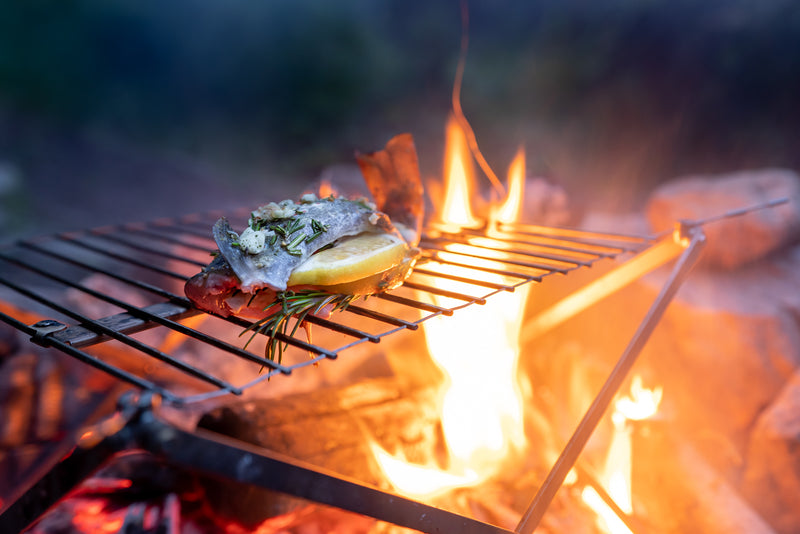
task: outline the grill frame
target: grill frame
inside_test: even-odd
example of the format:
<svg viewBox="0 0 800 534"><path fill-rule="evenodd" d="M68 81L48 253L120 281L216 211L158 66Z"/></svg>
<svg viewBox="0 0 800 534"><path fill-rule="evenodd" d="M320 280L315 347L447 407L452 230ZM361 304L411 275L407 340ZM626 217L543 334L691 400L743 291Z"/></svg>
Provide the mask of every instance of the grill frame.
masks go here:
<svg viewBox="0 0 800 534"><path fill-rule="evenodd" d="M652 237L586 232L529 225L507 225L499 230L500 239L488 238L486 229L452 234L427 232L422 241L423 258L402 289L368 299L382 301L378 306L367 307L360 301L342 313L366 316L386 326L371 332L347 326L333 316L330 320L311 316L306 320L318 329L328 330L349 336L345 344L329 347L314 346L299 335L276 337L312 356L287 366L269 361L256 352L242 349L242 344L220 341L217 336L183 325L179 321L200 313L169 279L180 285L207 263L182 255L163 247L192 248L196 256L214 251L209 229L218 212L52 235L18 242L0 250L0 265L15 267L58 286L123 310L117 314L92 318L48 296L0 275L0 285L51 310L54 315L43 315L44 324L23 325L8 314L0 313L0 319L27 333L36 343L53 346L130 384L159 394L167 403L188 404L228 394L238 395L278 374L290 375L294 370L331 359L359 344L380 342L382 338L404 330L416 330L423 322L440 315L449 316L463 307L483 304L491 296L558 274L563 275L605 260L643 251L655 242ZM243 384L231 384L210 373L188 367L177 359L130 336L143 330L155 328L167 329L227 353L226 357L245 358L268 369L259 378ZM155 358L210 384L215 389L194 395L178 393L147 378L113 366L84 350L112 338L151 358ZM514 244L513 258L493 262L494 267L468 268L475 273L470 280L459 280L469 288L469 293L440 290L436 280L458 278L434 272L429 268L439 262L464 265L465 261L485 261L493 255L508 253L502 246ZM141 295L152 295L157 301L141 307L85 285L80 278L92 275L112 279ZM381 311L389 301L404 308L404 312L421 314L418 318L407 319ZM452 299L451 306L438 306L430 301L433 294ZM234 316L223 320L244 329L253 323ZM468 245L477 239L489 239L501 248ZM507 282L488 282L477 275L501 277ZM59 274L63 267L75 270L72 279ZM240 211L231 215L232 220L244 219L250 212ZM135 254L157 257L158 263L145 261ZM44 259L56 263L48 269L39 265ZM142 238L160 241L146 248ZM533 246L556 253L524 250ZM454 246L467 247L467 251L447 251ZM408 293L412 290L425 296L418 299ZM158 278L158 284L147 281L147 276ZM182 271L176 272L175 264L183 262ZM133 269L137 277L125 273Z"/></svg>
<svg viewBox="0 0 800 534"><path fill-rule="evenodd" d="M451 306L438 306L390 292L374 300L416 308L422 316L413 322L358 306L345 312L374 318L389 325L378 334L353 333L345 324L314 318L316 325L358 338L331 351L291 338L290 345L315 351L316 357L289 366L271 363L216 340L203 340L201 333L178 322L199 314L183 296L141 280L133 281L107 268L92 271L157 295L162 301L136 307L20 260L13 253L24 250L52 257L52 251L42 251L43 244L68 242L95 254L180 281L188 276L98 246L97 239L150 255L139 243L119 234L137 234L183 247L186 243L160 231L185 224L183 234L202 237L217 213L82 231L17 242L0 250L0 263L20 265L27 271L122 308L124 312L92 319L65 307L38 292L0 276L0 284L77 322L72 327L57 319L47 319L30 325L0 310L0 319L30 336L33 342L60 350L142 390L142 395L121 399L119 412L127 423L91 446L75 448L64 460L56 460L43 475L18 494L0 516L0 526L12 529L39 515L115 453L140 447L172 463L198 470L206 469L217 475L314 500L426 532L451 531L493 533L510 531L416 502L280 458L222 436L213 436L179 428L159 417L152 399L179 407L225 395L237 395L277 374L291 374L294 370L340 356L342 352L366 342L376 343L385 337L406 330L414 330L425 321L441 315L451 315L468 306L480 305L495 294L532 283L539 283L556 273L563 275L608 259L624 259L622 266L634 264L666 240L681 244L670 259L678 258L671 275L603 387L595 399L514 532L527 533L535 529L665 309L695 261L705 239L698 226L682 225L673 237L623 235L529 225L510 225L462 231L456 235L429 231L421 243L426 260L452 254L452 246L471 244L473 254L457 252L483 260L497 252L508 252L508 247L474 247L475 240L499 235L515 247L545 247L558 252L526 253L536 261L510 260L501 268L486 267L484 272L520 280L513 283L477 283L488 291L479 295L439 291L435 286L409 279L405 289L443 294L457 301ZM251 382L237 386L213 377L199 376L216 387L204 394L182 395L106 362L84 350L114 339L177 367L180 371L196 376L196 371L131 337L136 333L160 327L182 332L230 352L269 367L269 371ZM263 467L318 482L326 480L342 490L325 500L301 483L282 485L272 480L253 480L231 471L224 461L205 464L200 459L215 450L225 457L247 454ZM160 255L165 262L185 261L198 269L202 263L164 250ZM70 256L56 259L80 269L87 265ZM642 266L627 282L637 278L655 266ZM414 275L431 276L424 261ZM39 498L41 487L50 487L50 500ZM230 318L230 322L245 326L241 319ZM198 452L184 459L186 449Z"/></svg>

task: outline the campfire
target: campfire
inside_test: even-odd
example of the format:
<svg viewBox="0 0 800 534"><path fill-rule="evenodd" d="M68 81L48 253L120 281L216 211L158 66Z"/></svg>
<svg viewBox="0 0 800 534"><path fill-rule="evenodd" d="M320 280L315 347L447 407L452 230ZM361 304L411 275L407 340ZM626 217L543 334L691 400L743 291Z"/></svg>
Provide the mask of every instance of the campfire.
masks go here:
<svg viewBox="0 0 800 534"><path fill-rule="evenodd" d="M248 321L198 314L179 293L180 283L208 261L210 214L73 233L17 243L0 255L9 272L0 281L14 295L0 303L3 321L35 342L0 379L17 392L23 377L34 377L29 394L3 397L7 423L0 435L9 445L2 465L12 482L1 488L0 530L34 532L225 532L229 533L340 532L557 532L618 533L664 532L659 460L691 471L708 485L715 473L682 442L671 456L675 436L661 405L670 405L670 391L654 372L630 375L636 361L705 243L701 226L687 220L655 236L567 229L531 220L524 151L516 155L504 184L485 195L473 175L473 154L458 120L448 124L444 183L422 242L423 258L403 287L352 306L331 318L309 317L314 338L282 336L289 348L280 363L263 358L264 338L244 348L240 334ZM563 338L570 321L660 268L660 288L617 353L598 362ZM714 490L717 499L740 506L737 517L767 533L770 529L733 489ZM50 426L32 430L27 420L46 421L54 404L72 398L77 406L62 409ZM534 216L554 216L541 209Z"/></svg>

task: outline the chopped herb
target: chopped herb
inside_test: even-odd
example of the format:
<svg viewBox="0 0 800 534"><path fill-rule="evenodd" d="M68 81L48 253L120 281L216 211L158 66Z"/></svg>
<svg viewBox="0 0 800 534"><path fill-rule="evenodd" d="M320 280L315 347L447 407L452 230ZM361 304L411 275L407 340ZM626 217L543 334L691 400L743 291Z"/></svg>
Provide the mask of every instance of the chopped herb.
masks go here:
<svg viewBox="0 0 800 534"><path fill-rule="evenodd" d="M266 310L275 309L265 317L255 322L241 332L240 337L248 332L253 332L245 345L245 349L258 333L269 337L265 350L265 357L281 364L282 356L288 345L287 336L294 336L308 314L316 314L329 305L333 306L333 311L344 310L360 296L348 294L333 294L318 290L288 291L277 292L275 301L264 309ZM288 321L295 317L296 321L290 330Z"/></svg>
<svg viewBox="0 0 800 534"><path fill-rule="evenodd" d="M303 234L299 234L301 235L296 236L293 240L286 245L287 250L291 252L294 248L295 251L301 243L307 239L307 235Z"/></svg>
<svg viewBox="0 0 800 534"><path fill-rule="evenodd" d="M336 243L337 242L332 242L318 249L314 252L315 254L320 252L334 247Z"/></svg>
<svg viewBox="0 0 800 534"><path fill-rule="evenodd" d="M293 219L289 225L286 229L287 234L291 236L293 234L304 227L304 223L298 219Z"/></svg>
<svg viewBox="0 0 800 534"><path fill-rule="evenodd" d="M318 220L312 218L311 223L312 230L315 232L324 232L328 230L329 226L319 222Z"/></svg>
<svg viewBox="0 0 800 534"><path fill-rule="evenodd" d="M310 243L318 237L324 232L322 231L315 231L313 234L309 235L306 241L306 242Z"/></svg>

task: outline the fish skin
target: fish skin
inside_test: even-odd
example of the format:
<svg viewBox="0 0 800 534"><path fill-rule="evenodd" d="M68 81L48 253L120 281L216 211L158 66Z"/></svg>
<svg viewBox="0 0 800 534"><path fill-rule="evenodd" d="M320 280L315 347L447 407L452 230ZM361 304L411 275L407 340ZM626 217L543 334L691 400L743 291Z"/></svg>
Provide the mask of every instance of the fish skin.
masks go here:
<svg viewBox="0 0 800 534"><path fill-rule="evenodd" d="M295 217L303 223L303 227L290 237L284 239L288 241L302 233L312 235L311 223L313 219L326 226L326 230L310 243L304 241L295 247L299 254L290 254L279 238L273 246L267 244L264 250L257 254L251 254L234 244L239 236L231 227L226 218L221 218L215 223L212 233L221 254L239 279L241 292L251 293L264 288L280 291L287 289L287 282L294 269L309 258L315 251L343 237L369 232L394 233L399 235L386 214L370 209L363 203L340 198L331 197L308 203L298 204Z"/></svg>
<svg viewBox="0 0 800 534"><path fill-rule="evenodd" d="M410 246L406 259L399 265L387 271L374 275L355 284L326 287L328 291L368 295L396 287L407 277L420 253L416 246L419 241L424 213L424 196L413 139L410 134L400 134L388 142L384 150L357 155L358 162L378 209L397 222L397 228ZM265 317L270 304L275 300L276 291L265 286L261 289L243 293L245 289L222 253L199 273L190 278L185 285L185 294L198 308L210 313L226 317L233 315L255 320ZM219 241L231 243L231 237L222 224L220 230L225 232ZM243 251L229 251L229 256L239 256ZM315 246L322 236L312 241ZM251 271L252 265L244 269Z"/></svg>
<svg viewBox="0 0 800 534"><path fill-rule="evenodd" d="M365 154L357 153L356 158L359 167L377 206L390 217L393 223L397 225L409 246L415 246L419 243L424 217L424 189L421 181L417 155L412 134L405 133L393 137L382 150Z"/></svg>

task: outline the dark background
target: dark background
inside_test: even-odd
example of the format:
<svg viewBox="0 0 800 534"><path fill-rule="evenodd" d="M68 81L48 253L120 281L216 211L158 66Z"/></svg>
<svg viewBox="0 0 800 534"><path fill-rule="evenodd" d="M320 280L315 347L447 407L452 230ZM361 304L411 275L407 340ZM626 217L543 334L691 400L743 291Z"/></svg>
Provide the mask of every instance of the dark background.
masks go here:
<svg viewBox="0 0 800 534"><path fill-rule="evenodd" d="M205 209L257 204L295 194L327 165L352 162L353 151L378 149L394 133L413 132L426 178L440 174L443 133L459 49L461 22L458 1L366 0L225 0L14 0L0 3L0 220L2 237L183 214ZM671 1L653 0L476 0L469 2L470 46L463 89L463 106L489 162L501 176L520 143L528 150L529 171L565 186L575 206L614 210L637 209L652 186L677 175L770 166L800 168L800 4L792 0L755 2L744 0Z"/></svg>

